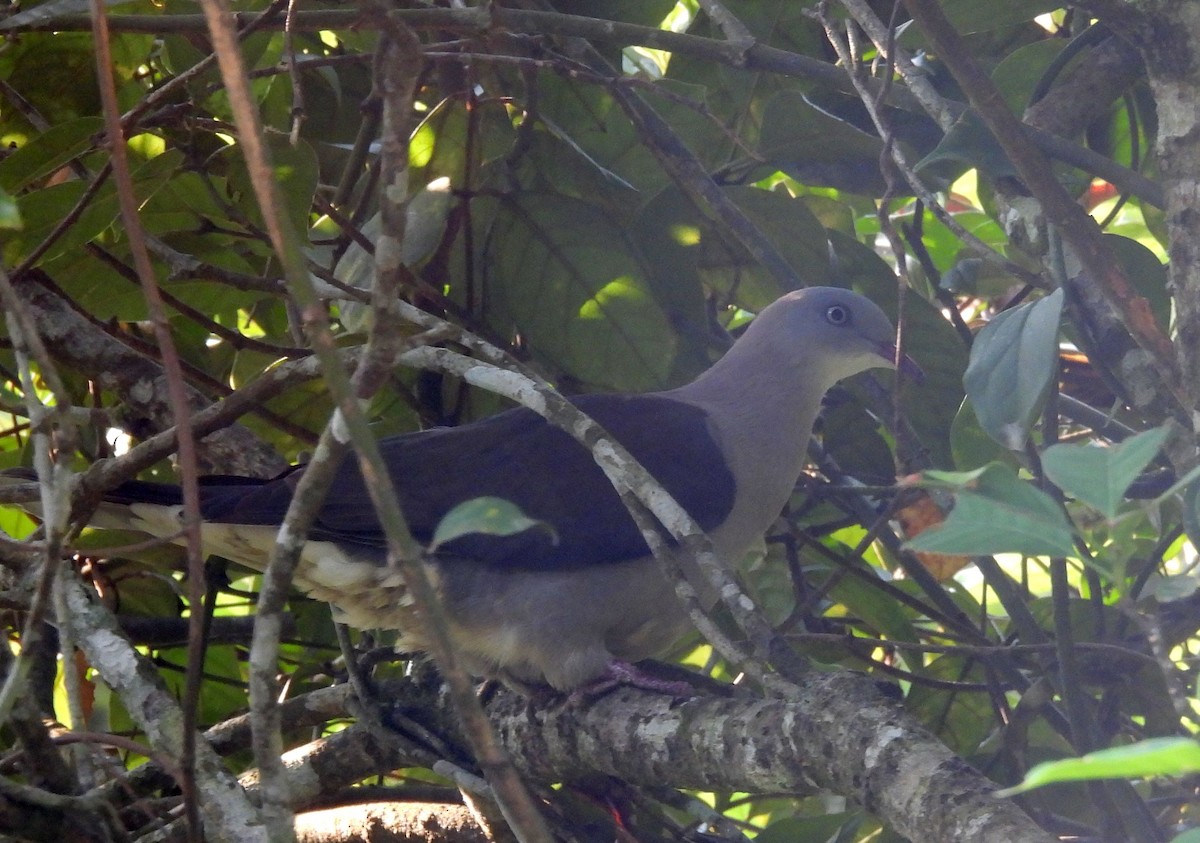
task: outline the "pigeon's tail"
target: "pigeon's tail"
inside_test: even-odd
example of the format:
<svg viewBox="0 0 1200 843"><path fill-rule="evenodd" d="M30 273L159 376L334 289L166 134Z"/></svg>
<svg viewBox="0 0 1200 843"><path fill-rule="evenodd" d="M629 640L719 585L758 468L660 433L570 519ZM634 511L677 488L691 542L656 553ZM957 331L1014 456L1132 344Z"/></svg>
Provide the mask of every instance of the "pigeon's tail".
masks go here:
<svg viewBox="0 0 1200 843"><path fill-rule="evenodd" d="M213 475L201 477L199 483L200 513L204 521L228 521L232 515L241 523L256 524L279 524L284 513L274 495L264 507L264 488L280 479L264 480L237 476ZM180 507L184 504L182 488L174 484L131 480L104 492L101 504L89 521L92 526L113 529L137 529L136 516L132 514L131 507L145 504L167 508ZM21 485L30 486L24 500L11 501L36 517L40 516L40 505L35 487L37 476L33 469L15 468L0 472L0 488L12 488ZM286 508L287 498L281 503Z"/></svg>
<svg viewBox="0 0 1200 843"><path fill-rule="evenodd" d="M288 499L282 499L285 509L279 509L278 505L265 509L254 504L260 502L264 488L276 481L229 475L213 475L199 477L199 497L202 520L220 522L235 520L239 523L260 524L277 524L282 521ZM163 506L181 506L184 502L182 489L178 485L135 480L125 482L104 494L104 501L117 505L151 504Z"/></svg>

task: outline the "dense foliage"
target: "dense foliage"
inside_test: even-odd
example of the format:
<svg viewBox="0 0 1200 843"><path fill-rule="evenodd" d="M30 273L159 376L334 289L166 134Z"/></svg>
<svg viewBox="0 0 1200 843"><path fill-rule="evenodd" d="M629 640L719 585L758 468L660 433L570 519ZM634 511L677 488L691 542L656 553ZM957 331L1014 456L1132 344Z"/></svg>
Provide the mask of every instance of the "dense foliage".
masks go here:
<svg viewBox="0 0 1200 843"><path fill-rule="evenodd" d="M401 297L437 319L399 331L473 354L489 341L566 392L665 389L701 372L754 312L797 285L847 285L871 297L902 325L903 344L928 375L921 385L867 374L830 394L812 466L760 555L732 562L765 617L796 653L898 683L906 710L955 753L1001 786L1016 785L1036 763L1121 747L1103 783L1073 782L1027 792L1019 803L1047 832L1090 839L1165 840L1197 825L1193 734L1200 599L1196 584L1198 385L1189 379L1200 333L1181 202L1182 118L1163 105L1170 69L1148 52L1177 5L1101 3L1070 9L1045 1L850 2L617 0L336 6L252 1L238 5L239 45L283 213L331 323L331 353L352 354L380 319L362 295L375 281L374 243L403 227ZM311 451L338 402L311 355L313 322L238 139L247 132L203 15L191 4L134 0L103 8L111 40L97 64L100 37L77 0L16 7L0 25L0 289L7 321L0 339L0 468L58 465L81 473L175 423L168 384L180 385L193 411L223 401L193 460L201 472L270 475ZM1 827L27 839L133 839L178 816L179 781L143 769L121 789L109 784L153 755L169 771L172 739L146 730L135 691L102 674L71 626L66 578L81 578L201 728L243 713L258 577L211 560L204 589L212 615L206 649L186 645L197 581L175 546L129 546L143 537L91 529L48 540L16 507L1 508L0 597L12 652L3 650ZM672 837L691 827L701 801L710 833L767 840L896 839L893 825L844 794L675 791L670 780L594 800L539 788L564 839ZM507 402L448 374L395 366L375 384L363 411L378 435L484 417ZM276 669L288 697L302 700L348 675L326 606L293 595ZM386 783L388 800L456 798L454 786L416 766L355 768L351 781ZM412 31L422 53L410 111L391 120L384 67ZM144 247L180 362L167 370L137 264ZM148 479L178 476L170 442L103 465ZM346 725L346 708L285 722L286 748ZM129 163L112 158L99 90L112 82ZM354 636L380 682L400 675L384 636ZM739 673L697 638L677 655L725 682ZM222 733L220 750L237 773L254 766L245 732ZM296 807L356 802L342 780ZM120 215L119 181L131 183L138 225ZM1200 35L1178 22L1175 50L1200 50ZM950 55L966 55L981 74L965 76ZM994 111L1025 118L1015 137ZM407 140L405 170L386 151ZM1097 223L1076 220L1052 188ZM382 205L402 199L404 225Z"/></svg>

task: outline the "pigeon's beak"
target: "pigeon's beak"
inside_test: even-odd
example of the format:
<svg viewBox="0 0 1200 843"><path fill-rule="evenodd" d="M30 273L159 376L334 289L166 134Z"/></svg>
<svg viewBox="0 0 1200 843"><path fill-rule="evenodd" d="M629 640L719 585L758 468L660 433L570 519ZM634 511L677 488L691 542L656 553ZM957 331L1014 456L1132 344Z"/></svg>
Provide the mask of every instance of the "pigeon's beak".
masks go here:
<svg viewBox="0 0 1200 843"><path fill-rule="evenodd" d="M890 362L904 378L919 384L923 384L925 380L924 372L912 357L906 354L899 355L896 347L890 343L880 344L878 350L879 354Z"/></svg>

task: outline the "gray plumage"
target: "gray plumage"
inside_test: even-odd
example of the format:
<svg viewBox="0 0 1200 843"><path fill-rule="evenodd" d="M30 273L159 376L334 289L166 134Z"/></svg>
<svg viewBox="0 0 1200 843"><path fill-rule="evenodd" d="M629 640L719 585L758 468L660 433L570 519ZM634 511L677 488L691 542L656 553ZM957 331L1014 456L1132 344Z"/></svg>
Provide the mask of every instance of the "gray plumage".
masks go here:
<svg viewBox="0 0 1200 843"><path fill-rule="evenodd" d="M687 616L606 478L583 447L527 409L515 409L466 426L403 435L382 440L381 448L415 538L427 543L441 517L457 503L486 494L513 500L529 516L551 523L558 541L537 530L510 537L468 536L445 545L429 567L445 605L459 652L474 672L568 691L605 674L615 660L636 661L659 653L688 629ZM812 288L786 295L762 311L724 357L692 383L677 389L646 395L591 395L573 400L636 456L710 534L720 557L735 562L764 533L783 508L802 469L809 437L824 393L839 380L872 367L894 365L893 326L879 308L861 296L836 288ZM400 574L383 564L384 540L353 458L340 467L302 555L295 583L314 597L333 603L341 619L355 626L400 629L403 647L426 649ZM265 565L301 468L271 481L211 477L201 487L204 549L260 570ZM177 487L135 482L114 489L94 522L99 526L123 526L166 537L178 532L181 503Z"/></svg>

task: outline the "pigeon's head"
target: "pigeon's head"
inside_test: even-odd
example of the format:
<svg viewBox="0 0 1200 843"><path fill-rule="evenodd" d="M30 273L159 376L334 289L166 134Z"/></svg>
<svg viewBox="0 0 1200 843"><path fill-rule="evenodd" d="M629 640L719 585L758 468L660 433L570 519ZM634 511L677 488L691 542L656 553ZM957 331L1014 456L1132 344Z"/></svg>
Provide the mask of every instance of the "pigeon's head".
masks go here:
<svg viewBox="0 0 1200 843"><path fill-rule="evenodd" d="M848 290L830 287L811 287L789 293L765 308L747 330L746 339L767 340L775 348L777 357L790 361L802 371L823 376L822 380L829 384L867 369L877 367L896 368L895 328L881 309L867 298ZM914 360L905 355L898 364L905 375L919 381L924 377Z"/></svg>

